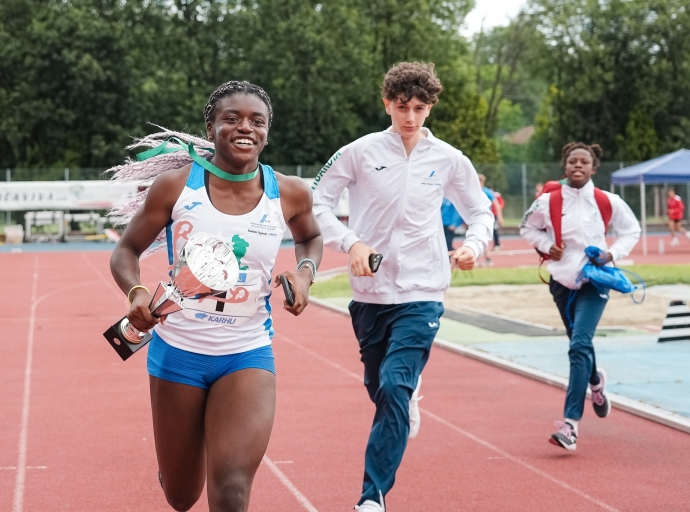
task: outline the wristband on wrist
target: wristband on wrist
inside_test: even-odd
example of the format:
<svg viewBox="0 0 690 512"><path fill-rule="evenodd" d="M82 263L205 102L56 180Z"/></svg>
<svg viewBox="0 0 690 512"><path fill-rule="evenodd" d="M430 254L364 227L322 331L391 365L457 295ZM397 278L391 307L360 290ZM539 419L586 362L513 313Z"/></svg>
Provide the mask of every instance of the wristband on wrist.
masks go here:
<svg viewBox="0 0 690 512"><path fill-rule="evenodd" d="M304 258L298 263L297 267L297 271L301 270L302 266L309 265L311 272L312 276L311 277L311 283L315 282L317 272L317 268L316 264L312 259L308 258Z"/></svg>
<svg viewBox="0 0 690 512"><path fill-rule="evenodd" d="M130 304L132 303L131 295L134 290L139 289L143 289L147 291L150 295L150 292L147 287L146 287L142 285L134 285L130 290L127 295L127 298Z"/></svg>

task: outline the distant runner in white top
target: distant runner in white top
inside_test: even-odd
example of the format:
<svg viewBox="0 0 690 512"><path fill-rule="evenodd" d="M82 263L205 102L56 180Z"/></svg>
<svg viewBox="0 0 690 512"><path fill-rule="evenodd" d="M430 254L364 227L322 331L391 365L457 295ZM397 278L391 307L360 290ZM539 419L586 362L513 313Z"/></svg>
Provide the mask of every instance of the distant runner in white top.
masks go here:
<svg viewBox="0 0 690 512"><path fill-rule="evenodd" d="M604 252L605 258L597 265L609 265L627 256L638 241L641 229L639 223L627 204L619 196L595 188L591 178L597 170L603 152L599 145L572 142L563 147L561 162L565 171L566 183L551 183L555 188L544 190L523 217L520 233L537 249L549 257L547 268L550 274L549 288L564 323L570 342L569 354L570 366L569 383L564 406L564 421L556 422L559 429L548 440L553 444L574 452L577 446L578 424L582 417L588 384L590 388L594 411L600 418L609 415L611 405L606 395L606 372L596 365L593 337L610 295L598 289L582 277L582 271L588 260L584 248L595 245ZM609 222L615 229L617 236L615 243L608 245L606 236ZM557 206L562 197L560 212ZM560 220L560 234L556 231ZM556 220L555 228L552 214Z"/></svg>
<svg viewBox="0 0 690 512"><path fill-rule="evenodd" d="M408 439L416 436L419 426L419 388L424 367L443 312L442 299L450 281L450 268L441 216L441 207L444 196L451 201L468 226L464 245L453 252L451 260L462 270L472 269L492 237L494 217L470 160L457 149L436 138L423 125L442 88L431 64L402 62L388 71L382 88L383 102L392 122L391 129L362 137L335 153L316 178L314 186L314 211L321 228L325 245L337 251L349 253L350 282L355 296L350 309L364 367L364 383L377 410L366 450L363 490L356 507L360 511L385 511L384 497L392 487ZM349 189L350 213L348 228L338 221L333 212L342 192ZM377 253L384 255L379 270L375 275L369 265L369 256Z"/></svg>

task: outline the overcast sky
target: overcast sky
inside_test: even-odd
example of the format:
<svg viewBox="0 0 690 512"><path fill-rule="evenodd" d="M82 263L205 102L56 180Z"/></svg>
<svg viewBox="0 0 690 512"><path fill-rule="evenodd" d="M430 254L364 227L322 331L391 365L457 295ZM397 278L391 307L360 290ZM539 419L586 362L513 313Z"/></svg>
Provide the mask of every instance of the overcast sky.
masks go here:
<svg viewBox="0 0 690 512"><path fill-rule="evenodd" d="M478 32L484 18L484 29L496 26L507 25L509 18L514 17L527 2L527 0L475 0L475 7L468 15L465 20L464 26L461 32L465 35L469 37Z"/></svg>

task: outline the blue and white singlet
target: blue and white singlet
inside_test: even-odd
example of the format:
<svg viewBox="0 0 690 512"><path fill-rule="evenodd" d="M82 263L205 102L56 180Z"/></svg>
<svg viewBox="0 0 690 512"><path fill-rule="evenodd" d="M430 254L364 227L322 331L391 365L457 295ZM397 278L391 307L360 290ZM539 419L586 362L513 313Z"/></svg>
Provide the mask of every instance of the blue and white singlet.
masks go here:
<svg viewBox="0 0 690 512"><path fill-rule="evenodd" d="M226 242L233 250L238 260L240 273L237 285L223 296L200 299L184 299L184 309L168 316L164 325L156 325L155 330L160 337L172 346L195 353L211 355L235 354L270 345L273 335L270 301L271 274L286 226L281 207L278 181L271 167L260 164L264 187L264 192L257 206L251 212L241 215L228 215L219 211L212 205L205 186L205 170L194 162L184 188L174 206L170 223L167 227L168 256L170 264L191 234L202 232L213 234Z"/></svg>

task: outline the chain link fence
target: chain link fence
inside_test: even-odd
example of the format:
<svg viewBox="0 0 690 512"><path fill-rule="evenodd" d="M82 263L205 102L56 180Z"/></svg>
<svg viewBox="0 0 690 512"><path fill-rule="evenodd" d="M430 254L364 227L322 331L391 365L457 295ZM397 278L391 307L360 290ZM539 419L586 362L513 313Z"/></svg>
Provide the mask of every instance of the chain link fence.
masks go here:
<svg viewBox="0 0 690 512"><path fill-rule="evenodd" d="M516 224L535 199L535 184L563 178L563 170L559 162L533 162L526 163L476 164L477 172L487 175L487 185L502 194L505 201L504 217L511 224ZM59 168L57 169L7 169L0 173L0 181L52 181L75 180L102 180L109 179L102 168ZM661 185L659 186L647 186L646 197L646 208L648 219L659 222L665 222L667 189L672 186L676 193L681 196L687 206L690 199L690 185ZM611 191L611 174L620 169L634 164L637 162L603 162L593 178L594 185L607 191ZM282 174L298 176L305 178L315 178L322 165L278 165L273 168ZM639 186L616 187L615 192L622 196L640 219L640 193ZM690 207L686 211L690 216Z"/></svg>
<svg viewBox="0 0 690 512"><path fill-rule="evenodd" d="M108 175L104 174L105 169L101 168L18 168L14 169L5 169L4 172L0 171L0 182L13 181L58 181L89 180L104 180L109 179Z"/></svg>

